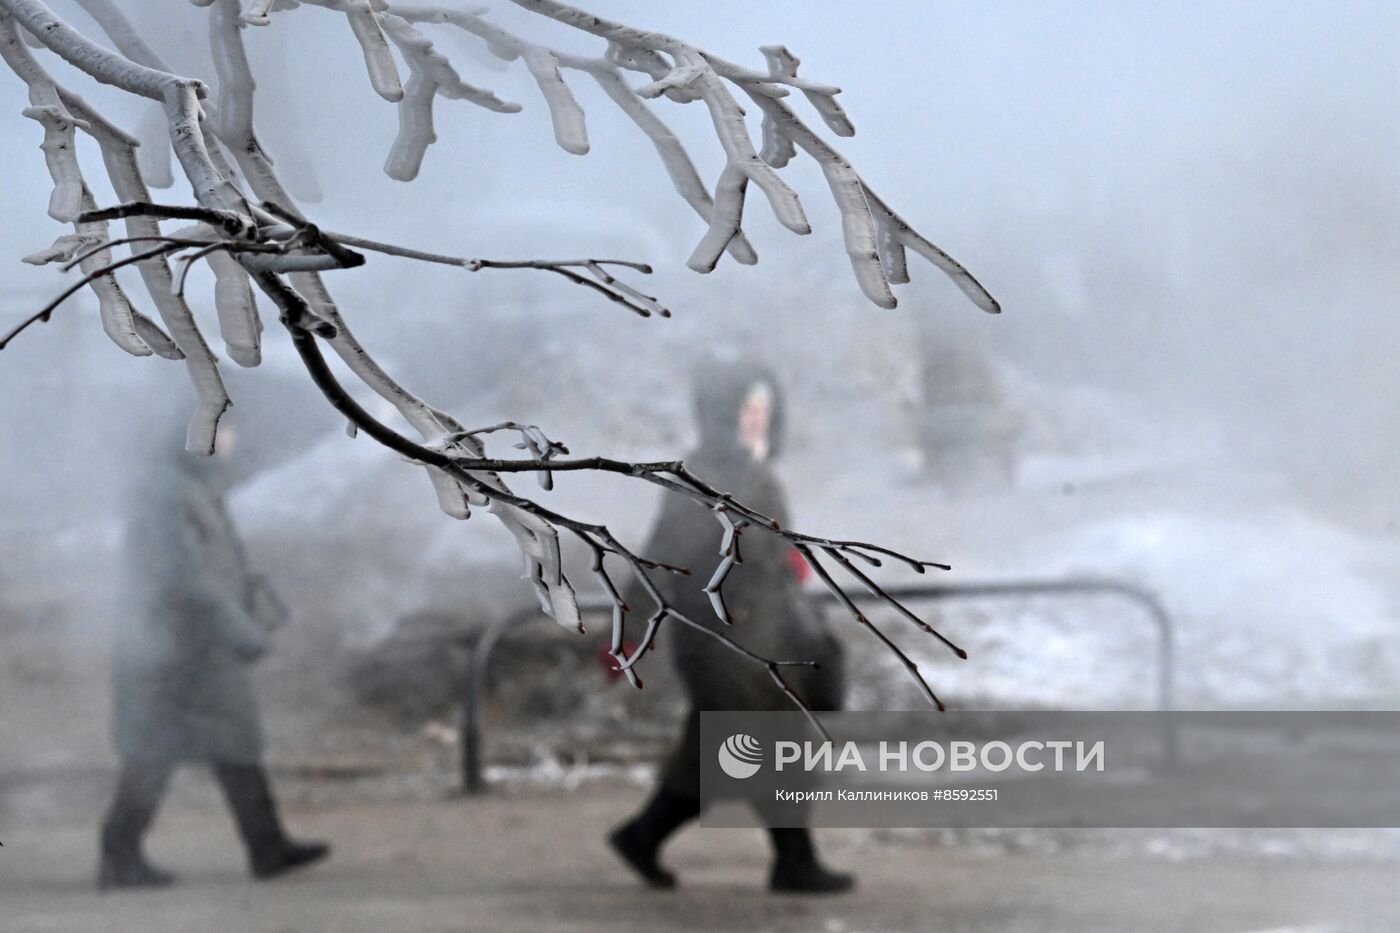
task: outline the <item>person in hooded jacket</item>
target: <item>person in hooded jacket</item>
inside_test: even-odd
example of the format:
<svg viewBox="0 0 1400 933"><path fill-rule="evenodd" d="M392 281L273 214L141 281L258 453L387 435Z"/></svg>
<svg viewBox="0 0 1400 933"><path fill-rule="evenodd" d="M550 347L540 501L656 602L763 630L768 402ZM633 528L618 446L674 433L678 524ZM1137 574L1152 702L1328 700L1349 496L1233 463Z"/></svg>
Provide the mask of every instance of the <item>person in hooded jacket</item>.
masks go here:
<svg viewBox="0 0 1400 933"><path fill-rule="evenodd" d="M172 440L162 446L162 461L143 472L130 496L126 544L127 573L131 590L130 612L120 621L116 637L114 672L114 741L122 765L115 793L102 827L99 888L162 886L175 880L143 857L142 839L153 820L174 769L190 762L210 767L232 811L255 878L270 878L326 857L327 844L292 842L281 825L262 760L262 734L248 667L267 651L271 632L286 613L269 588L251 573L245 551L225 505L234 435L227 426L220 431L219 452L208 460L192 456Z"/></svg>
<svg viewBox="0 0 1400 933"><path fill-rule="evenodd" d="M793 547L780 537L752 529L741 537L742 562L728 576L723 593L735 625L724 627L695 577L704 579L716 563L721 529L710 509L680 495L667 495L648 546L641 552L652 559L693 570L691 577L657 573L654 581L673 607L691 619L719 630L748 649L766 657L815 660L820 668L796 667L784 672L791 686L814 711L839 709L843 692L841 647L822 614L800 588L804 565ZM716 639L686 626L672 624L664 632L691 705L678 746L661 771L658 789L640 813L609 835L611 846L646 883L659 888L673 888L677 878L658 862L660 848L677 829L702 813L699 790L700 714L702 710L791 710L792 703L761 666L749 664ZM694 474L786 527L789 512L772 464L781 443L783 414L777 381L768 369L752 361L711 361L701 365L695 373L694 406L700 445L684 461ZM769 886L776 891L821 893L843 891L854 885L852 876L827 870L818 860L810 831L804 827L769 829L774 856ZM644 605L646 596L638 590L628 594L628 605Z"/></svg>

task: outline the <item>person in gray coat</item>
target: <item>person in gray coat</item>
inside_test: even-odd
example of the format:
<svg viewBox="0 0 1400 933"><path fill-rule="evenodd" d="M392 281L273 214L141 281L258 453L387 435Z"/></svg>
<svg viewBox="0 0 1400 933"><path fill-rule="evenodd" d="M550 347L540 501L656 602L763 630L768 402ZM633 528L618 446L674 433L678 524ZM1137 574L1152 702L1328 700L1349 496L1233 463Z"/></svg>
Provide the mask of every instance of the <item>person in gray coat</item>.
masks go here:
<svg viewBox="0 0 1400 933"><path fill-rule="evenodd" d="M116 634L114 674L114 741L122 765L115 795L102 827L99 888L161 886L174 879L145 860L141 844L176 766L192 762L210 767L233 813L255 877L266 879L326 857L329 846L292 842L282 828L262 761L263 739L248 667L267 651L271 631L284 620L285 611L262 579L254 576L223 499L231 477L232 430L223 429L218 454L208 461L193 457L172 441L161 447L161 461L142 473L130 495L126 547L131 602Z"/></svg>
<svg viewBox="0 0 1400 933"><path fill-rule="evenodd" d="M671 606L691 619L717 629L743 646L768 658L816 660L820 668L793 667L784 672L794 690L814 710L840 709L843 691L841 646L822 614L802 590L800 559L788 541L754 529L741 538L742 563L733 568L724 586L725 600L735 624L728 628L718 620L700 584L717 562L721 529L710 509L680 495L667 495L644 555L692 571L691 577L659 573L655 580ZM791 710L793 705L762 667L749 664L713 637L673 622L664 631L673 648L674 665L691 702L679 745L662 769L658 789L640 813L612 833L608 840L625 862L653 887L674 887L677 878L657 861L661 846L677 828L699 815L699 715L702 710ZM772 463L782 444L783 412L777 381L766 367L747 361L709 361L696 369L693 405L701 442L684 461L702 479L788 527L788 509ZM769 885L775 890L813 893L841 891L853 886L852 876L826 870L817 859L810 831L805 828L769 829L774 855ZM628 605L644 605L647 597L638 590L628 594Z"/></svg>

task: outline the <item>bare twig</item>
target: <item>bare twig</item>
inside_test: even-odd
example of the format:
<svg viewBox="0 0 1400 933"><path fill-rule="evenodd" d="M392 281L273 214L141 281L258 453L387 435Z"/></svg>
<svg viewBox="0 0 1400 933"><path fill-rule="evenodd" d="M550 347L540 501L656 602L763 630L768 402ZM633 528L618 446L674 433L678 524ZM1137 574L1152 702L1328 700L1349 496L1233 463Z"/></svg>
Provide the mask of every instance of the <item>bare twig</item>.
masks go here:
<svg viewBox="0 0 1400 933"><path fill-rule="evenodd" d="M932 690L915 662L861 612L842 587L837 584L807 545L799 543L796 548L824 585L840 601L852 618L868 630L902 663L927 699L940 711L945 711L945 705Z"/></svg>
<svg viewBox="0 0 1400 933"><path fill-rule="evenodd" d="M55 310L69 297L99 277L110 274L120 268L157 256L164 255L184 247L178 244L162 244L162 245L113 262L85 275L53 299L39 311L24 320L0 337L0 350L4 350L15 337L36 323L47 323Z"/></svg>
<svg viewBox="0 0 1400 933"><path fill-rule="evenodd" d="M671 312L654 299L619 281L604 270L605 266L625 268L651 275L652 267L645 263L621 259L521 260L504 260L446 256L341 233L321 231L273 202L262 202L261 210L291 225L284 232L255 227L248 218L205 208L136 202L84 212L79 219L86 221L100 221L137 216L165 219L193 220L215 226L234 239L258 241L277 232L306 239L309 230L316 229L316 244L333 255L333 266L343 268L358 264L345 253L336 254L336 248L360 248L411 259L461 267L473 272L488 269L506 270L515 269L548 271L597 292L645 318L654 312L668 318ZM250 250L244 247L229 247L230 251L275 252L272 250ZM574 271L582 268L598 280L592 281ZM292 271L285 261L279 271Z"/></svg>

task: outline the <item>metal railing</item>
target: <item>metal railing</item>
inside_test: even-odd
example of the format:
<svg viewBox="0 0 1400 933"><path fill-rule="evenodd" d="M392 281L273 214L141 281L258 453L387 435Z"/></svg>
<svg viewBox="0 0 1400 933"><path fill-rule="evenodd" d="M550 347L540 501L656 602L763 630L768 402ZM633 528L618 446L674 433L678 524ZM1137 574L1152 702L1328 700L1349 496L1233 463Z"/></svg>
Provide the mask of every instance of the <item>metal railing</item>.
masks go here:
<svg viewBox="0 0 1400 933"><path fill-rule="evenodd" d="M1158 711L1173 712L1175 703L1175 653L1174 624L1157 594L1135 583L1115 579L1086 577L1051 580L1022 580L950 583L885 587L886 591L901 602L936 602L963 599L1009 598L1050 595L1110 595L1136 604L1154 627L1158 646L1156 686ZM464 687L460 737L461 761L461 790L468 795L483 792L480 711L486 689L488 669L495 646L504 634L543 615L538 608L532 607L499 617L490 623L471 647L472 654ZM1174 717L1164 716L1162 720L1163 762L1169 767L1177 758L1178 742ZM580 602L580 610L583 615L611 612L611 603ZM840 606L834 594L825 591L811 593L824 607ZM858 590L849 594L855 602L878 602L878 596Z"/></svg>

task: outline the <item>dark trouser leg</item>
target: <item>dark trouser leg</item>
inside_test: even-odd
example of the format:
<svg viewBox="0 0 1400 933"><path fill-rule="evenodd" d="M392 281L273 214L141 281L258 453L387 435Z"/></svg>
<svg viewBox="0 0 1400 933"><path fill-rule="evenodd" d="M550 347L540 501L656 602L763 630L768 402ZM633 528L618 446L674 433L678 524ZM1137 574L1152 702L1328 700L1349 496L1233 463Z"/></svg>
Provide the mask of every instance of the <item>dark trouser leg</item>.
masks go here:
<svg viewBox="0 0 1400 933"><path fill-rule="evenodd" d="M104 854L121 855L139 855L142 838L153 820L169 782L174 767L171 763L157 760L129 760L123 762L115 795L102 827L102 847Z"/></svg>
<svg viewBox="0 0 1400 933"><path fill-rule="evenodd" d="M776 861L794 864L810 864L816 862L816 853L810 830L804 827L795 828L769 828L769 834Z"/></svg>
<svg viewBox="0 0 1400 933"><path fill-rule="evenodd" d="M282 828L266 773L262 766L217 762L212 764L212 769L234 817L237 828L252 861L256 862L260 855L274 851L287 841Z"/></svg>
<svg viewBox="0 0 1400 933"><path fill-rule="evenodd" d="M101 865L98 882L102 888L168 884L173 878L149 865L142 854L142 839L154 819L174 768L173 763L161 760L128 760L123 762L115 794L103 823L101 834Z"/></svg>
<svg viewBox="0 0 1400 933"><path fill-rule="evenodd" d="M609 838L615 850L650 886L668 888L676 884L675 876L659 864L658 857L661 846L683 824L699 816L702 809L697 789L698 777L695 772L698 765L699 741L699 712L693 709L687 718L680 743L663 771L658 788L641 812L630 821L614 831Z"/></svg>
<svg viewBox="0 0 1400 933"><path fill-rule="evenodd" d="M245 844L252 873L258 878L270 878L295 868L324 858L329 852L329 847L323 843L300 844L290 840L283 829L265 769L260 765L233 764L218 762L211 766L233 813L239 833Z"/></svg>

